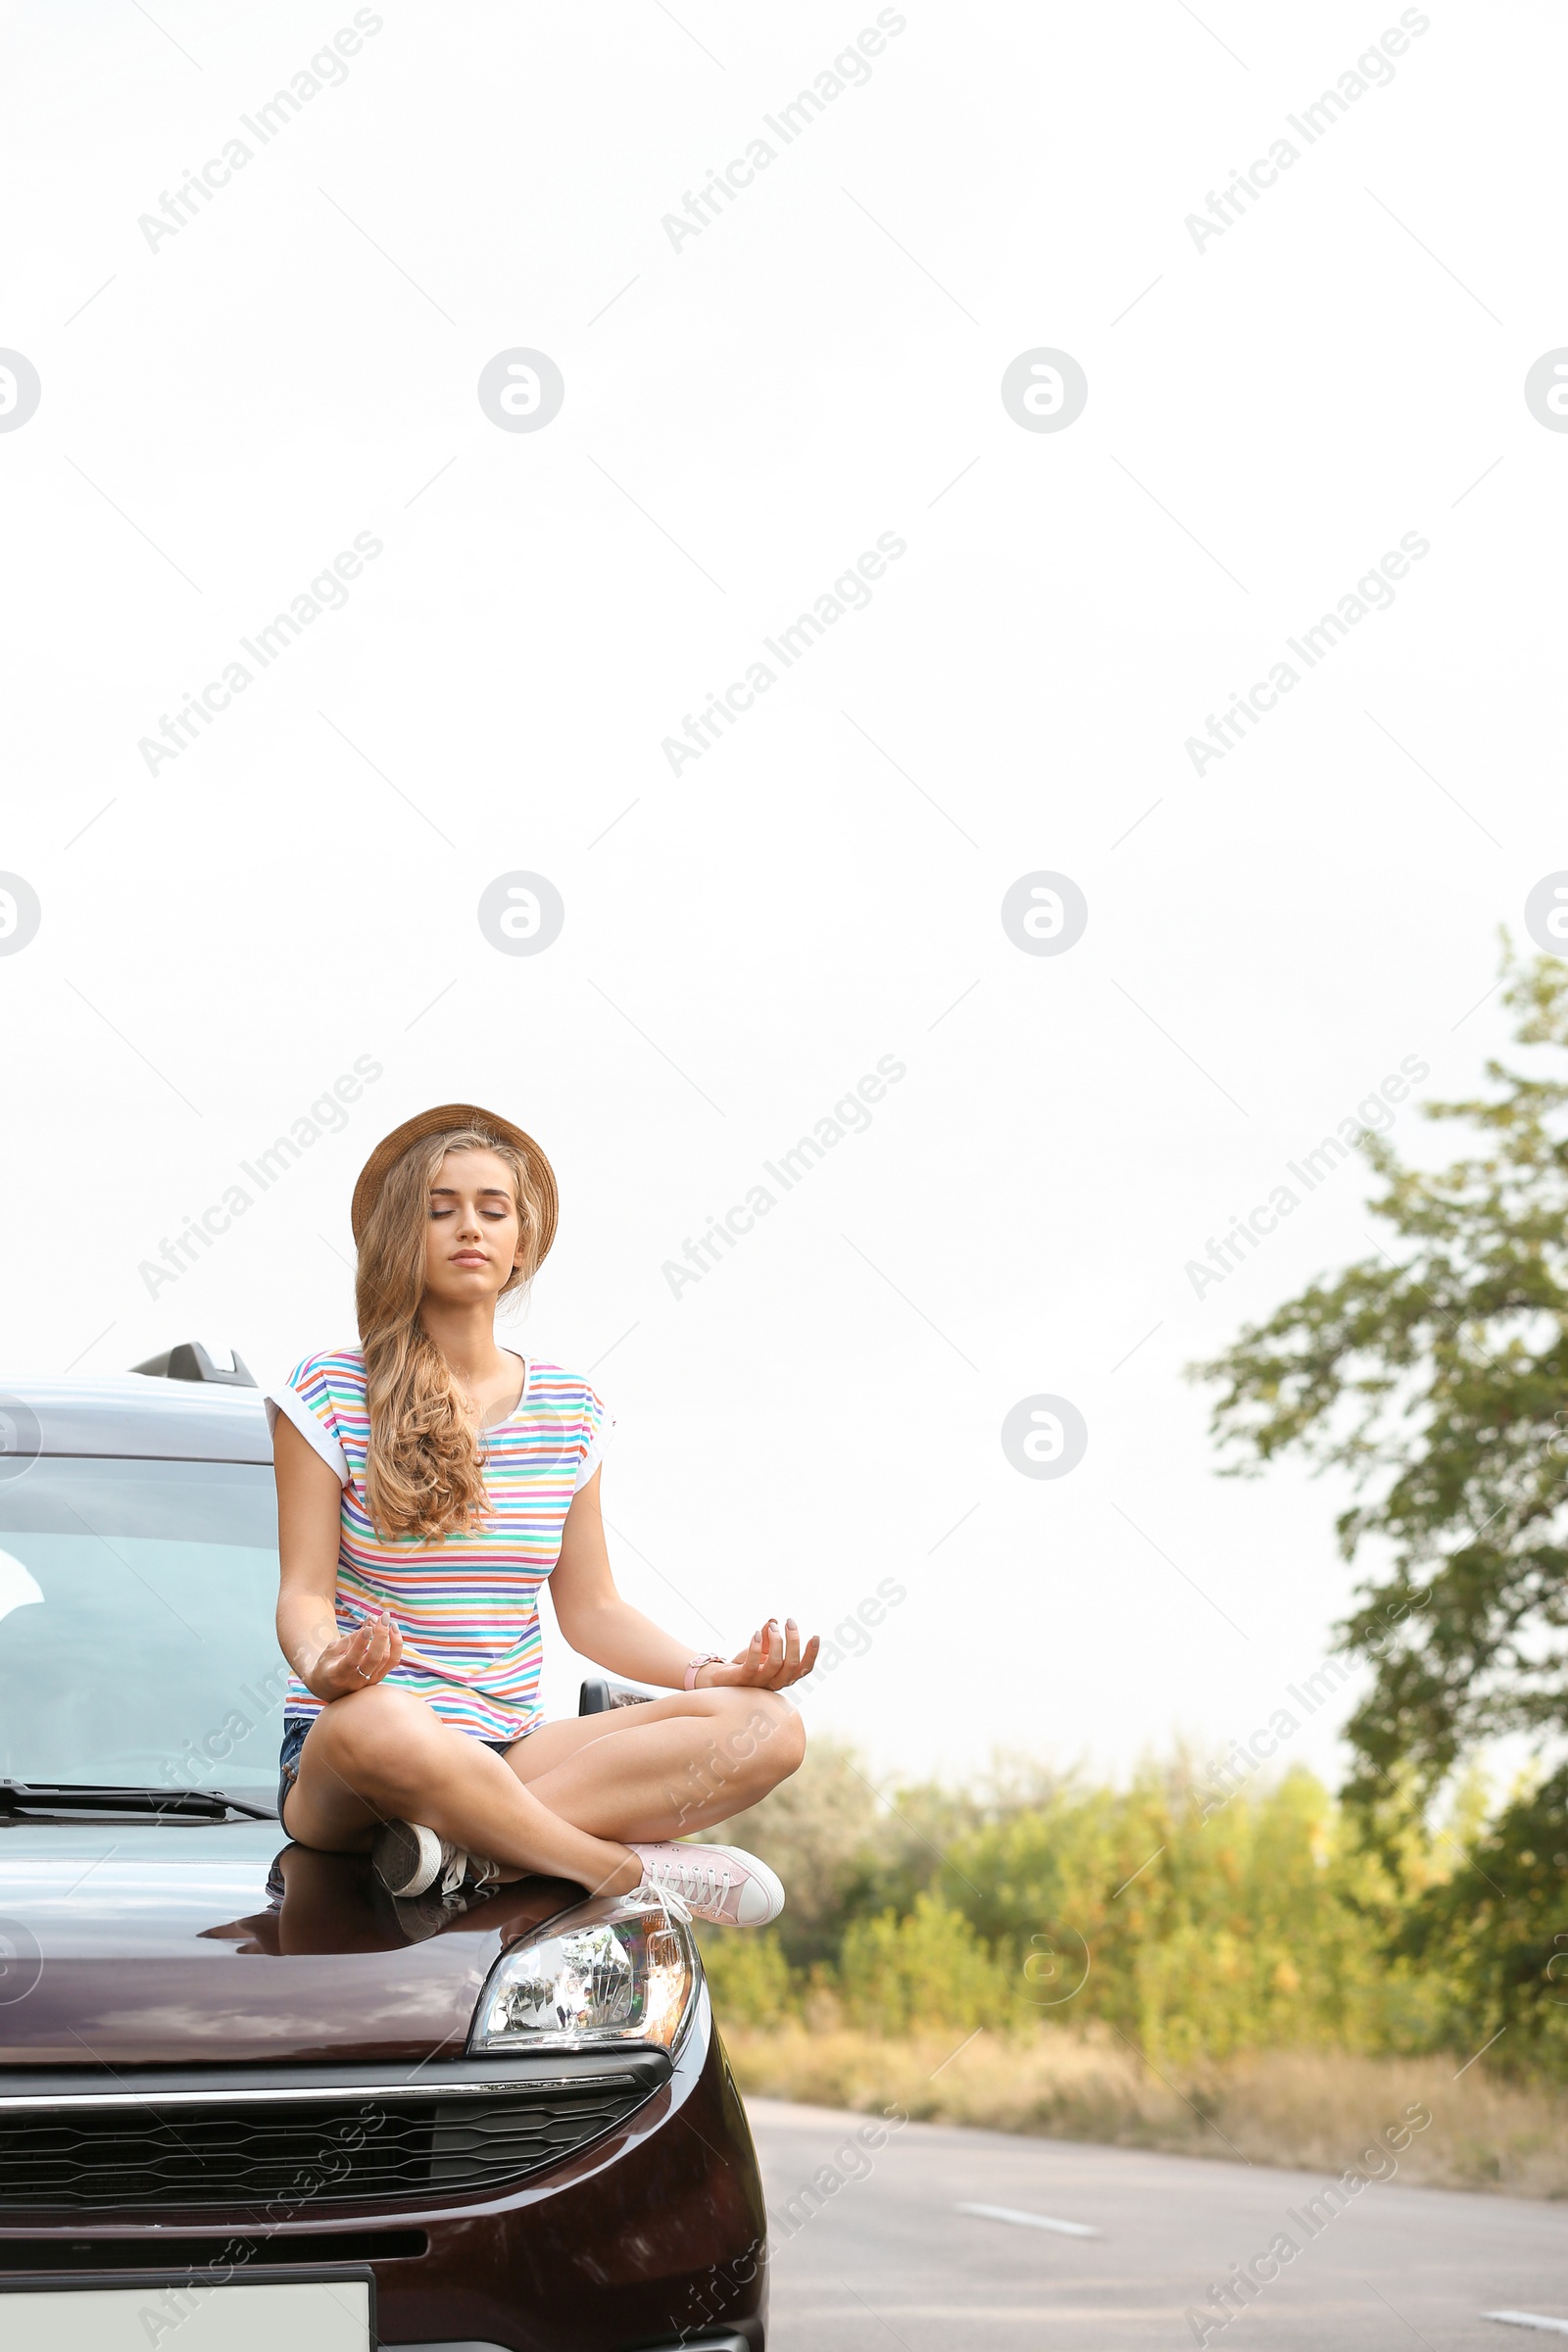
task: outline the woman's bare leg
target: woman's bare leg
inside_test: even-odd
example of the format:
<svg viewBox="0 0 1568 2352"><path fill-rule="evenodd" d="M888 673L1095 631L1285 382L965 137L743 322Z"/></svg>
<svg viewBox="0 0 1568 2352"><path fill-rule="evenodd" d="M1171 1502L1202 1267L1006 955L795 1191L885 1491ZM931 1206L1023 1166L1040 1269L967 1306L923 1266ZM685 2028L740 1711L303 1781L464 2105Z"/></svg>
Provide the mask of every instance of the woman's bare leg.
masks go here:
<svg viewBox="0 0 1568 2352"><path fill-rule="evenodd" d="M382 1685L328 1703L311 1728L286 1808L288 1833L301 1844L337 1851L367 1851L380 1823L393 1818L422 1822L469 1852L495 1860L511 1875L535 1872L571 1879L593 1891L629 1892L641 1880L641 1867L624 1842L687 1837L746 1810L798 1767L805 1752L805 1733L796 1711L779 1694L757 1689L723 1689L684 1693L608 1714L548 1724L501 1756L473 1738L442 1723L423 1700Z"/></svg>
<svg viewBox="0 0 1568 2352"><path fill-rule="evenodd" d="M573 1880L592 1892L628 1893L641 1882L641 1864L622 1842L605 1840L561 1816L521 1782L506 1761L480 1740L441 1723L422 1698L379 1685L330 1702L316 1719L302 1748L298 1778L286 1801L286 1831L300 1843L337 1851L367 1851L380 1823L393 1818L419 1821L472 1854L495 1860L514 1877L532 1872Z"/></svg>
<svg viewBox="0 0 1568 2352"><path fill-rule="evenodd" d="M604 1714L547 1724L509 1750L505 1761L532 1794L561 1819L598 1838L650 1840L679 1838L708 1829L750 1807L798 1768L805 1754L805 1733L798 1714L781 1695L766 1690L725 1687L673 1696Z"/></svg>

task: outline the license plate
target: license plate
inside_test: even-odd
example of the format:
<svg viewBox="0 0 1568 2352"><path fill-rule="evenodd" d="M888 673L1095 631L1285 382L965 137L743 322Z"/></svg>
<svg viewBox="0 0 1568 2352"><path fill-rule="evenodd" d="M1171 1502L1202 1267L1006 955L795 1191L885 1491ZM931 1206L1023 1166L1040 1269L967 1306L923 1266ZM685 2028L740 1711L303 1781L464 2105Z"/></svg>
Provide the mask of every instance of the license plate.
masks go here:
<svg viewBox="0 0 1568 2352"><path fill-rule="evenodd" d="M261 2278L216 2284L199 2273L53 2283L46 2287L0 2280L0 2340L6 2352L374 2352L373 2279L368 2274Z"/></svg>

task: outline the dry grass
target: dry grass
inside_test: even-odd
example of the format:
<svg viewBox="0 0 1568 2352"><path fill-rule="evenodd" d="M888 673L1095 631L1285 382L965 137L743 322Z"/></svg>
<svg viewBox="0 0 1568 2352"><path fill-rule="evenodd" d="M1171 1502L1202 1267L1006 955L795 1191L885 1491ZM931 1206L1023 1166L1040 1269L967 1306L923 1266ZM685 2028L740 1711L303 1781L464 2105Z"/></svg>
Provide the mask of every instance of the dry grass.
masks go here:
<svg viewBox="0 0 1568 2352"><path fill-rule="evenodd" d="M767 2030L729 2029L724 2036L740 2085L753 2093L868 2112L896 2103L924 2120L1325 2171L1355 2164L1376 2134L1399 2124L1407 2107L1426 2107L1434 2120L1398 2157L1398 2178L1406 2182L1499 2190L1531 2197L1568 2197L1568 2094L1503 2080L1441 2056L1413 2059L1307 2051L1262 2053L1162 2080L1110 2033L1097 2028L1080 2036L1057 2031L1017 2041L985 2032L954 2053L952 2039L894 2041L843 2029L814 2033L802 2025ZM1388 2160L1369 2158L1363 2171Z"/></svg>

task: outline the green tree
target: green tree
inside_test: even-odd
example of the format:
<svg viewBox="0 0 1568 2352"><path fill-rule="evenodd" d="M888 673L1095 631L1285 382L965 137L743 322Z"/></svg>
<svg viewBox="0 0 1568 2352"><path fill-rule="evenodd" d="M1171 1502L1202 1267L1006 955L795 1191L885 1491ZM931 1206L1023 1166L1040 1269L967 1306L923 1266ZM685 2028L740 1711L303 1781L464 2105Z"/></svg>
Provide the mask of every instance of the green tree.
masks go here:
<svg viewBox="0 0 1568 2352"><path fill-rule="evenodd" d="M1503 1001L1517 1013L1516 1042L1546 1053L1541 1069L1489 1061L1485 1096L1423 1106L1429 1118L1465 1121L1479 1138L1472 1152L1437 1172L1404 1166L1387 1142L1368 1134L1362 1148L1383 1190L1370 1208L1390 1229L1389 1248L1308 1287L1193 1374L1221 1385L1211 1421L1233 1472L1255 1472L1288 1450L1350 1475L1353 1498L1337 1523L1347 1559L1379 1538L1389 1565L1366 1580L1342 1634L1346 1648L1373 1666L1372 1686L1347 1728L1357 1760L1347 1793L1389 1843L1482 1740L1528 1734L1550 1760L1568 1727L1568 966L1545 956L1522 966L1505 950ZM1554 1933L1567 1931L1568 1770L1559 1768L1516 1795L1446 1888L1430 1895L1406 1940L1466 1932L1475 2014L1519 2016L1522 1997L1554 2040L1568 2015L1545 1974Z"/></svg>

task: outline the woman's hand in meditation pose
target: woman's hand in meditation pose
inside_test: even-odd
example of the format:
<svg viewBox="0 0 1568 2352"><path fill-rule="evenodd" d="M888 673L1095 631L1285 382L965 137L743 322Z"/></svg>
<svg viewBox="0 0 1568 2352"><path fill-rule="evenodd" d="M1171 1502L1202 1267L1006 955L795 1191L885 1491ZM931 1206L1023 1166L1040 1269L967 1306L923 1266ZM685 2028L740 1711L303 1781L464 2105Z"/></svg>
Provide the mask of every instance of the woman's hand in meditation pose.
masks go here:
<svg viewBox="0 0 1568 2352"><path fill-rule="evenodd" d="M731 1686L783 1690L811 1673L819 1650L819 1638L813 1635L802 1648L797 1621L789 1617L780 1628L779 1620L771 1619L752 1637L751 1642L728 1663L711 1662L700 1669L695 1679L698 1688Z"/></svg>
<svg viewBox="0 0 1568 2352"><path fill-rule="evenodd" d="M303 1678L317 1696L326 1701L350 1694L382 1680L400 1662L403 1652L403 1638L385 1611L377 1618L362 1623L354 1634L334 1640L321 1648Z"/></svg>

